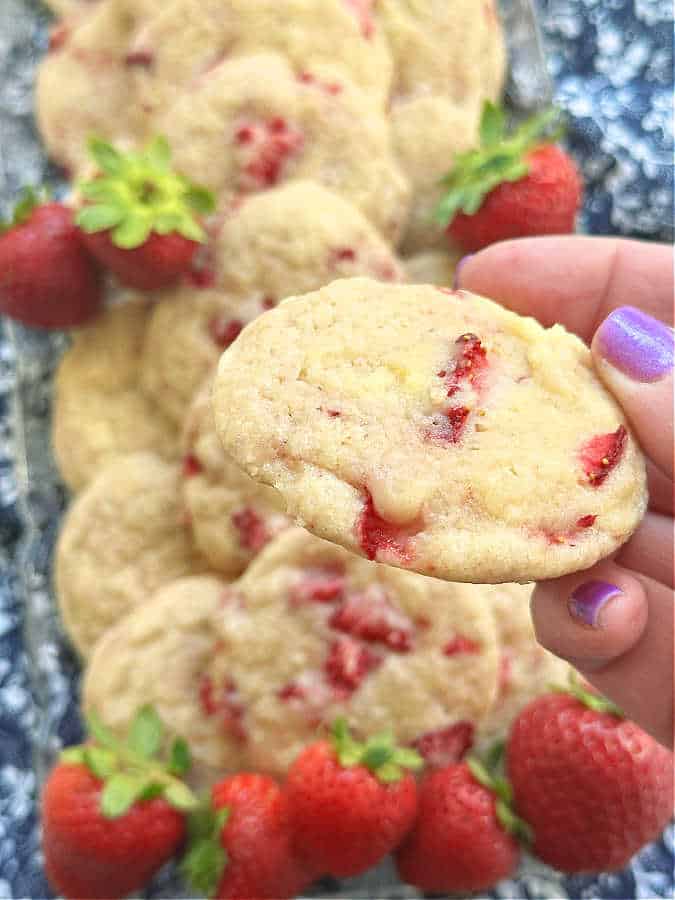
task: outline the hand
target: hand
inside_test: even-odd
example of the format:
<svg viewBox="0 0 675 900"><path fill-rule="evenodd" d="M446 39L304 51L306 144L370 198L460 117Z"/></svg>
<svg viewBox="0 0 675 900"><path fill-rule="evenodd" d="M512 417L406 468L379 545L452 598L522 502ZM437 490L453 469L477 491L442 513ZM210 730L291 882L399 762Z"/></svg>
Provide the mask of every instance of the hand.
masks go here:
<svg viewBox="0 0 675 900"><path fill-rule="evenodd" d="M662 743L673 746L673 366L674 342L671 324L673 312L673 251L670 247L625 240L579 237L546 238L500 243L462 261L457 272L457 286L495 299L518 313L533 316L546 326L558 322L590 343L597 374L619 402L648 458L650 501L648 513L636 533L617 553L586 571L539 584L533 595L532 614L538 641L555 654L569 661L586 679Z"/></svg>

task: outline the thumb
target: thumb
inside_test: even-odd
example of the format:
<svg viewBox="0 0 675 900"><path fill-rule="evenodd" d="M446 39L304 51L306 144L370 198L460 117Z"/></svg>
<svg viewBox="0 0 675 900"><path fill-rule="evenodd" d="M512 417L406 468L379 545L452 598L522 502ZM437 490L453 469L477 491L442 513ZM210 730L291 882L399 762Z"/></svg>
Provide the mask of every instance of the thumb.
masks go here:
<svg viewBox="0 0 675 900"><path fill-rule="evenodd" d="M635 307L625 306L616 309L602 322L593 339L592 350L598 374L617 400L630 421L645 452L667 476L673 477L673 373L675 340L673 329Z"/></svg>

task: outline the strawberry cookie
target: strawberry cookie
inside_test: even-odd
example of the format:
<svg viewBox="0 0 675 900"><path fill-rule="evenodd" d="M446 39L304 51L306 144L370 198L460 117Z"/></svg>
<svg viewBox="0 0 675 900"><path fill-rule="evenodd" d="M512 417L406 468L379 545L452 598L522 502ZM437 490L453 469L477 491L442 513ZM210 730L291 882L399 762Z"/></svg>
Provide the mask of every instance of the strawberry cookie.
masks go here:
<svg viewBox="0 0 675 900"><path fill-rule="evenodd" d="M201 677L211 658L214 638L212 621L227 585L215 577L203 575L178 579L160 589L141 607L133 611L106 632L97 643L88 663L83 680L82 703L85 714L96 712L103 722L121 736L127 732L138 709L148 704L152 705L163 722L168 738L181 735L189 742L193 763L189 779L194 786L208 786L227 772L242 768L237 745L222 738L222 731L214 717L205 715L200 698Z"/></svg>
<svg viewBox="0 0 675 900"><path fill-rule="evenodd" d="M94 324L76 332L72 344L61 359L55 376L52 425L52 446L60 473L71 490L79 491L115 457L141 450L150 450L170 459L178 456L178 430L139 389L140 357L150 306L136 299L109 308Z"/></svg>
<svg viewBox="0 0 675 900"><path fill-rule="evenodd" d="M225 455L215 428L211 403L212 378L210 376L203 388L197 395L187 416L184 438L183 479L183 498L197 548L215 570L230 576L237 576L272 538L291 524L284 514L281 500L274 490L253 480Z"/></svg>
<svg viewBox="0 0 675 900"><path fill-rule="evenodd" d="M128 145L146 133L141 108L134 101L134 88L129 67L125 64L126 46L131 33L134 16L119 0L108 0L93 5L88 14L76 17L72 22L66 21L53 33L50 50L39 67L36 86L36 113L39 130L50 156L73 175L82 173L88 168L86 140L93 133L122 145Z"/></svg>
<svg viewBox="0 0 675 900"><path fill-rule="evenodd" d="M102 471L75 499L64 518L56 550L55 575L56 594L64 626L74 645L84 658L90 654L97 639L130 610L147 602L154 591L167 582L203 569L204 564L193 549L190 534L184 523L179 496L179 468L150 453L138 453L117 459Z"/></svg>
<svg viewBox="0 0 675 900"><path fill-rule="evenodd" d="M185 285L171 293L162 294L149 322L141 366L141 385L170 419L181 425L192 398L216 364L219 357L247 323L285 297L314 290L338 278L362 274L383 280L403 280L402 268L395 255L364 216L347 201L313 182L297 181L250 197L230 212L206 253L206 262L198 277L214 287L199 289Z"/></svg>
<svg viewBox="0 0 675 900"><path fill-rule="evenodd" d="M318 65L335 67L336 72L320 86L328 93L339 93L344 75L362 88L377 105L383 107L390 91L393 67L390 51L382 33L367 10L368 1L356 3L352 0L322 0L319 12L315 0L172 0L135 32L129 51L139 61L134 70L141 100L148 112L164 109L187 85L188 91L220 61L265 50L279 53L289 61L298 77L310 80L312 70Z"/></svg>
<svg viewBox="0 0 675 900"><path fill-rule="evenodd" d="M495 0L454 0L450 2L402 2L398 0L378 0L375 18L384 30L394 59L395 73L393 92L395 99L428 94L444 95L458 105L475 102L479 105L484 97L495 99L500 95L505 73L506 58L503 33L497 12Z"/></svg>
<svg viewBox="0 0 675 900"><path fill-rule="evenodd" d="M262 551L243 576L232 585L215 618L216 642L213 659L203 685L204 700L230 741L243 747L249 767L274 774L282 775L304 745L313 740L320 725L344 715L359 738L390 729L396 742L413 745L433 763L460 756L471 745L475 729L494 701L498 666L494 620L488 606L479 600L483 587L450 584L370 563L296 528L282 533Z"/></svg>
<svg viewBox="0 0 675 900"><path fill-rule="evenodd" d="M388 285L364 279L345 279L306 296L291 298L250 326L222 358L214 390L216 425L226 451L253 477L278 489L291 516L311 530L369 558L454 581L521 582L555 577L589 567L625 542L640 522L647 503L644 458L618 406L594 373L589 348L559 325L547 329L484 298L429 286Z"/></svg>
<svg viewBox="0 0 675 900"><path fill-rule="evenodd" d="M401 232L409 199L409 185L397 165L390 146L388 122L359 88L344 78L337 93L324 90L322 67L313 68L310 79L298 77L282 57L272 53L224 60L209 71L192 91L184 93L155 123L156 130L168 138L177 170L213 191L223 210L242 195L263 191L290 179L311 179L326 185L355 204L389 241L394 242Z"/></svg>
<svg viewBox="0 0 675 900"><path fill-rule="evenodd" d="M505 737L517 715L534 698L548 692L552 684L566 685L570 668L567 663L547 651L537 643L530 615L531 585L504 584L495 587L489 595L489 602L494 614L500 655L497 697L491 710L479 727L476 739L481 747L487 749L494 741Z"/></svg>

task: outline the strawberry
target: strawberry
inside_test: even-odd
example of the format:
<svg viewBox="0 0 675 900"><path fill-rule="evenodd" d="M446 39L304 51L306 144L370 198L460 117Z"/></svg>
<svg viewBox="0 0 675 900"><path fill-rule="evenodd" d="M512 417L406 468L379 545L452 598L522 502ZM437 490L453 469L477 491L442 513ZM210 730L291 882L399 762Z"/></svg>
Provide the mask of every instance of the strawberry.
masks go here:
<svg viewBox="0 0 675 900"><path fill-rule="evenodd" d="M195 812L189 822L190 845L182 864L182 871L192 888L210 897L229 898L281 899L295 896L313 880L311 874L302 869L292 852L287 799L277 783L269 777L257 774L239 773L220 782L212 788L212 808Z"/></svg>
<svg viewBox="0 0 675 900"><path fill-rule="evenodd" d="M422 760L414 750L395 747L391 735L377 735L361 745L352 738L343 719L338 719L333 726L332 740L316 742L305 749L294 762L288 774L286 785L296 852L314 872L341 877L356 875L373 866L398 845L412 825L417 811L417 792L415 779L406 769L416 770L422 767Z"/></svg>
<svg viewBox="0 0 675 900"><path fill-rule="evenodd" d="M93 179L79 186L86 203L77 213L76 221L84 236L84 241L90 252L125 285L141 290L154 290L170 286L188 272L199 243L205 241L205 233L195 215L210 213L214 207L213 196L206 190L196 186L170 168L170 150L165 138L156 138L142 151L124 154L100 139L92 138L89 143L89 151L100 171Z"/></svg>
<svg viewBox="0 0 675 900"><path fill-rule="evenodd" d="M673 813L673 755L633 723L623 718L613 704L572 684L568 692L544 694L525 707L513 724L507 747L508 769L519 813L525 817L534 830L533 851L546 863L565 872L574 873L606 872L623 868L641 847L659 835Z"/></svg>
<svg viewBox="0 0 675 900"><path fill-rule="evenodd" d="M49 202L39 206L39 196L31 189L27 189L16 208L11 222L0 227L0 312L27 325L51 329L76 327L90 319L100 310L103 300L102 278L98 267L85 248L81 234L73 221L72 211L60 203Z"/></svg>
<svg viewBox="0 0 675 900"><path fill-rule="evenodd" d="M472 759L428 772L420 784L418 819L413 829L396 853L395 858L400 878L426 892L461 893L486 890L513 873L519 861L519 847L516 836L526 839L528 834L527 826L510 810L511 792L505 779L492 777L483 765Z"/></svg>
<svg viewBox="0 0 675 900"><path fill-rule="evenodd" d="M576 166L567 154L553 142L561 133L545 137L546 130L558 113L554 110L548 110L533 117L522 124L510 134L506 132L504 112L486 100L483 110L480 128L480 147L456 155L453 168L443 181L447 191L437 209L437 221L445 227L450 238L466 252L475 252L495 242L512 238L573 232L582 195L582 183Z"/></svg>
<svg viewBox="0 0 675 900"><path fill-rule="evenodd" d="M156 758L163 738L161 723L152 709L145 706L136 716L127 742L118 741L94 716L90 721L91 741L84 745L66 750L46 781L42 794L42 838L47 878L54 889L70 899L120 898L143 886L161 866L175 854L183 840L185 831L184 811L196 805L196 799L178 777L190 767L187 746L180 738L173 742L169 766L164 765Z"/></svg>

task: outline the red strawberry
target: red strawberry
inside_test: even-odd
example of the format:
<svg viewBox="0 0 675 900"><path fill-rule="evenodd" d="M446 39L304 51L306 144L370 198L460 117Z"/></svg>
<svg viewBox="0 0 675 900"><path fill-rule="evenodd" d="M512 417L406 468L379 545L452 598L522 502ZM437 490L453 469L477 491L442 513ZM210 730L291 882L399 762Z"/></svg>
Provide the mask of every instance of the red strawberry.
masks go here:
<svg viewBox="0 0 675 900"><path fill-rule="evenodd" d="M536 699L523 710L513 725L507 747L508 769L519 813L525 817L534 830L533 852L551 866L570 873L611 871L623 868L641 847L659 835L673 814L673 755L633 723L621 717L614 706L601 698L573 686L570 693L551 693Z"/></svg>
<svg viewBox="0 0 675 900"><path fill-rule="evenodd" d="M184 810L196 804L193 794L170 772L183 774L189 764L186 744L179 740L173 743L171 767L165 768L155 758L162 739L161 724L151 709L145 708L138 713L127 744L120 743L94 719L91 726L95 741L66 751L46 781L42 795L42 837L46 873L52 887L70 900L88 900L120 898L144 886L156 871L175 854L183 839L185 830Z"/></svg>
<svg viewBox="0 0 675 900"><path fill-rule="evenodd" d="M103 302L102 278L98 267L84 246L81 234L73 221L72 211L61 204L52 202L39 206L37 195L28 189L22 201L17 205L12 222L0 230L0 312L31 326L53 329L69 328L81 325L97 313Z"/></svg>
<svg viewBox="0 0 675 900"><path fill-rule="evenodd" d="M448 191L437 208L438 222L447 228L448 235L467 252L474 252L495 242L512 238L573 232L582 195L582 183L576 166L567 154L552 142L557 136L544 136L545 129L557 113L553 110L542 113L525 122L510 134L506 134L504 112L487 101L483 110L480 131L481 147L457 155L452 169L444 181Z"/></svg>
<svg viewBox="0 0 675 900"><path fill-rule="evenodd" d="M191 845L182 865L183 872L193 887L208 896L231 898L281 899L295 896L311 882L313 876L302 868L294 857L291 848L287 799L275 781L264 775L241 773L217 783L212 790L213 809L196 813L190 821Z"/></svg>
<svg viewBox="0 0 675 900"><path fill-rule="evenodd" d="M398 845L412 825L417 811L417 794L415 778L404 769L419 769L423 762L415 750L396 748L390 735L378 735L361 745L352 739L343 719L334 724L332 741L319 741L307 747L296 760L289 771L286 785L296 852L317 873L345 877L361 873L377 863Z"/></svg>
<svg viewBox="0 0 675 900"><path fill-rule="evenodd" d="M506 826L515 833L526 834L526 827L508 810L509 790L503 779L491 779L484 768L474 761L453 764L428 773L420 784L418 817L414 828L396 854L396 863L401 879L423 891L439 893L461 893L487 890L499 881L511 875L519 862L519 845Z"/></svg>
<svg viewBox="0 0 675 900"><path fill-rule="evenodd" d="M155 290L171 285L188 272L199 243L205 241L205 233L194 215L212 212L214 205L211 194L170 169L170 149L164 138L155 138L144 151L123 154L104 141L92 139L89 145L90 153L101 171L94 179L79 186L86 203L79 211L76 220L83 233L85 242L91 253L125 285L141 290Z"/></svg>

